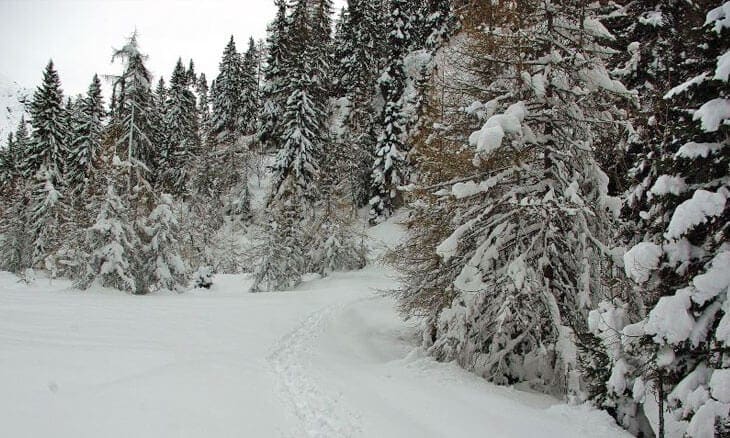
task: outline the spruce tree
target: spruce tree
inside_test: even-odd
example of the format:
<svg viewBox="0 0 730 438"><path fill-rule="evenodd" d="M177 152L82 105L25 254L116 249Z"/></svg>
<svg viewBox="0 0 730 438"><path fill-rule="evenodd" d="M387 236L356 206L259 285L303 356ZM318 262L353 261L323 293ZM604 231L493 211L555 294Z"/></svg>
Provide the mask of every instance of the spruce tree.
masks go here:
<svg viewBox="0 0 730 438"><path fill-rule="evenodd" d="M153 108L151 115L151 123L154 136L153 143L157 146L159 150L155 157L154 170L162 168L163 153L165 149L167 130L164 124L168 91L164 77L160 76L152 96Z"/></svg>
<svg viewBox="0 0 730 438"><path fill-rule="evenodd" d="M132 221L129 210L125 203L114 188L113 184L109 184L107 191L95 222L86 232L86 245L88 249L88 255L81 265L77 286L83 289L96 285L114 288L134 294L145 294L144 281L140 266L140 255L141 243Z"/></svg>
<svg viewBox="0 0 730 438"><path fill-rule="evenodd" d="M211 127L211 114L209 96L209 86L205 74L201 72L196 87L196 93L198 97L197 109L198 115L199 136L202 144L208 145L208 138Z"/></svg>
<svg viewBox="0 0 730 438"><path fill-rule="evenodd" d="M63 239L67 236L64 225L68 223L70 208L56 185L57 181L55 173L42 166L33 179L32 192L27 212L28 230L30 234L31 250L31 267L42 268L48 268L47 260L60 246Z"/></svg>
<svg viewBox="0 0 730 438"><path fill-rule="evenodd" d="M277 11L274 21L269 25L266 44L268 54L264 71L264 83L262 89L262 112L259 123L258 140L262 145L264 150L278 150L280 146L281 133L282 127L281 118L287 98L287 92L285 78L288 71L287 64L291 57L289 45L289 21L287 17L287 2L283 0L275 0Z"/></svg>
<svg viewBox="0 0 730 438"><path fill-rule="evenodd" d="M292 15L291 32L298 37L292 41L292 48L296 50L288 72L288 88L290 92L282 118L283 130L281 140L282 144L277 154L276 161L272 167L273 173L272 199L291 197L312 200L317 196L316 180L319 170L318 161L324 152L325 132L324 124L326 115L318 100L322 85L317 79L318 73L307 68L307 61L313 53L307 5L307 0L299 0Z"/></svg>
<svg viewBox="0 0 730 438"><path fill-rule="evenodd" d="M381 94L385 102L380 121L382 132L377 139L372 174L370 208L370 222L376 223L390 216L401 201L398 187L407 183L408 171L405 163L407 148L404 142L404 124L401 99L405 85L405 74L403 60L411 41L411 29L409 17L405 15L408 1L402 0L394 0L391 5L390 20L390 33L388 39L390 49L385 73L378 81Z"/></svg>
<svg viewBox="0 0 730 438"><path fill-rule="evenodd" d="M258 126L258 115L260 106L259 99L259 87L257 75L258 67L258 59L259 55L253 38L250 38L248 48L243 57L241 66L240 81L241 90L239 124L241 133L248 135L255 133Z"/></svg>
<svg viewBox="0 0 730 438"><path fill-rule="evenodd" d="M65 160L68 153L67 139L69 138L68 116L63 104L63 96L59 77L51 60L44 71L42 85L36 90L30 108L32 132L22 167L24 175L28 178L34 177L43 166L55 185L60 185L65 167Z"/></svg>
<svg viewBox="0 0 730 438"><path fill-rule="evenodd" d="M725 436L729 431L727 395L719 386L726 380L730 335L730 320L727 303L727 291L730 283L726 274L730 259L727 231L730 211L727 201L730 191L727 146L730 142L729 117L730 97L728 57L730 31L726 21L729 3L717 7L709 2L694 4L672 2L650 9L646 17L659 26L666 26L667 44L657 45L659 62L654 64L672 72L669 83L658 89L650 126L661 133L650 138L652 155L638 156L647 166L644 210L640 215L644 239L625 254L626 274L640 284L648 314L637 322L624 328L621 339L628 347L623 355L613 362L608 386L615 393L622 394L611 382L630 381L647 417L655 419L652 426L656 435L697 437L706 436Z"/></svg>
<svg viewBox="0 0 730 438"><path fill-rule="evenodd" d="M148 217L142 227L145 242L144 251L148 273L150 289L155 290L166 289L181 292L187 287L188 277L188 268L181 255L180 229L175 210L175 206L172 196L168 194L162 194L157 204Z"/></svg>
<svg viewBox="0 0 730 438"><path fill-rule="evenodd" d="M77 195L84 189L84 185L94 171L99 157L104 131L103 121L105 116L104 105L101 90L101 83L97 75L94 75L86 96L79 101L79 108L77 120L72 126L73 140L70 146L68 181L70 190Z"/></svg>
<svg viewBox="0 0 730 438"><path fill-rule="evenodd" d="M189 170L195 155L199 154L200 144L195 96L188 88L188 81L189 77L179 59L170 79L170 87L166 94L165 109L163 121L165 136L165 141L161 154L162 186L177 196L185 194L188 190L186 186Z"/></svg>
<svg viewBox="0 0 730 438"><path fill-rule="evenodd" d="M273 206L270 220L265 231L267 235L258 249L259 260L254 275L254 280L250 292L282 291L293 287L301 283L302 275L306 273L307 259L304 253L307 237L301 224L304 211L298 199L290 198Z"/></svg>
<svg viewBox="0 0 730 438"><path fill-rule="evenodd" d="M213 89L212 112L212 126L211 135L213 140L219 144L230 144L234 142L241 131L240 127L242 88L241 78L242 72L242 64L241 55L237 52L234 40L232 36L224 51L219 67L220 72L215 81L215 85Z"/></svg>
<svg viewBox="0 0 730 438"><path fill-rule="evenodd" d="M146 56L140 52L136 32L129 39L125 46L115 51L113 59L120 59L125 66L122 75L116 77L113 85L116 95L116 111L112 122L116 132L120 133L115 143L115 156L127 166L127 185L125 193L131 196L133 187L144 187L154 183L156 166L160 159L158 149L154 143L158 127L154 126L157 118L154 112L154 101L150 85L151 76L145 65ZM143 193L137 190L138 195Z"/></svg>

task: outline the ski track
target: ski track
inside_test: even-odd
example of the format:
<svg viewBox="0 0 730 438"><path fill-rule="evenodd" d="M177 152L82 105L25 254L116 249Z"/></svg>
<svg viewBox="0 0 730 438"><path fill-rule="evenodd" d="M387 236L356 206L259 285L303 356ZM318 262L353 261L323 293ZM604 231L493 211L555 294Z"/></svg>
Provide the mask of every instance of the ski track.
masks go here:
<svg viewBox="0 0 730 438"><path fill-rule="evenodd" d="M289 432L288 436L295 437L307 436L312 438L349 437L357 435L361 430L359 417L350 410L343 401L341 394L333 394L324 390L310 368L312 348L322 333L326 324L336 312L344 308L346 304L338 304L323 308L309 315L293 330L278 341L272 354L267 358L276 374L280 395L293 409L301 424L302 430Z"/></svg>

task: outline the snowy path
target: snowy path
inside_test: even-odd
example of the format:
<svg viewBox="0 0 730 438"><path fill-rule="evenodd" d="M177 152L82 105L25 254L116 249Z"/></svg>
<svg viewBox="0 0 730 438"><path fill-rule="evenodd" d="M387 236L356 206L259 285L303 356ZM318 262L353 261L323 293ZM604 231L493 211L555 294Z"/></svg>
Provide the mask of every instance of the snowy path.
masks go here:
<svg viewBox="0 0 730 438"><path fill-rule="evenodd" d="M495 387L452 365L436 363L415 350L415 330L396 316L392 301L373 292L394 285L383 270L373 266L363 271L315 280L290 293L246 294L246 277L221 277L213 290L173 296L132 297L112 291L78 292L63 282L38 281L32 286L19 285L11 275L0 272L0 437L328 437L613 437L624 436L603 413L560 405L548 397Z"/></svg>
<svg viewBox="0 0 730 438"><path fill-rule="evenodd" d="M340 396L329 393L322 387L322 383L313 380L305 364L310 358L312 345L318 340L324 322L341 306L329 306L310 315L295 329L278 342L269 360L278 376L283 398L289 401L301 423L302 430L292 430L291 437L307 436L312 437L352 437L359 429L357 418L346 409Z"/></svg>

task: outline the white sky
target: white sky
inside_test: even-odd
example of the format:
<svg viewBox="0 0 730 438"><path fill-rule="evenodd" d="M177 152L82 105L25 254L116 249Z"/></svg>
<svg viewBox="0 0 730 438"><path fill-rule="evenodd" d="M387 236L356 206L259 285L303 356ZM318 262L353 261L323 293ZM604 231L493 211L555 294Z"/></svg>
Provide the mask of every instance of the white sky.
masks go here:
<svg viewBox="0 0 730 438"><path fill-rule="evenodd" d="M42 72L49 59L53 59L60 76L64 91L67 95L85 92L94 73L104 74L119 73L119 67L110 64L112 47L120 47L136 27L142 51L149 55L147 66L156 78L161 74L168 78L179 56L187 66L188 59L193 58L198 73L204 72L210 82L217 74L218 63L230 35L234 36L239 52L247 47L249 37L264 38L267 24L274 18L275 10L272 0L0 0L0 76L6 76L29 88L35 88L42 80ZM346 0L336 0L338 9Z"/></svg>

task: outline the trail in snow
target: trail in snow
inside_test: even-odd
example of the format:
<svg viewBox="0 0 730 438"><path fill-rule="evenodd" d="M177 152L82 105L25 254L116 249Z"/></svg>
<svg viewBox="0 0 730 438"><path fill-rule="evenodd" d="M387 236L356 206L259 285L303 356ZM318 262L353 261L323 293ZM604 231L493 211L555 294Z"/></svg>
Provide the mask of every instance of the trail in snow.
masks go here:
<svg viewBox="0 0 730 438"><path fill-rule="evenodd" d="M339 437L352 437L360 430L358 417L348 410L340 394L335 394L323 388L323 384L313 377L310 368L311 347L317 340L323 328L323 324L341 305L327 307L310 314L296 329L289 333L278 342L269 358L273 369L276 373L283 397L291 404L304 430L295 429L291 433L292 438L305 436L316 438Z"/></svg>
<svg viewBox="0 0 730 438"><path fill-rule="evenodd" d="M248 294L248 276L217 276L212 291L198 290L181 295L130 296L111 290L77 291L68 282L40 279L31 285L21 284L10 274L0 272L0 436L74 438L155 437L337 437L420 438L489 436L493 438L529 438L627 437L605 413L582 407L569 407L549 397L494 386L452 364L437 363L418 350L417 327L399 319L392 300L377 293L396 285L391 273L374 263L363 271L339 274L305 283L294 292ZM395 241L396 227L391 222L370 231L381 251Z"/></svg>

